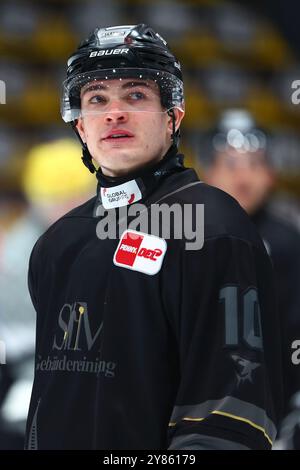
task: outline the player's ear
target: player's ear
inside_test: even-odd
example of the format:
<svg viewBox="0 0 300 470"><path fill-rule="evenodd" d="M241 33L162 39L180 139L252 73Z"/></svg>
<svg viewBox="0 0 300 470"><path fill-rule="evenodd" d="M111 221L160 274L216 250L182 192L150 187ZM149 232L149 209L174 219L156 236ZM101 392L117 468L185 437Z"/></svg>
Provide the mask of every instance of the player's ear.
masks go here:
<svg viewBox="0 0 300 470"><path fill-rule="evenodd" d="M177 108L173 108L172 110L174 114L175 120L175 125L176 131L179 129L180 125L185 113L185 111L181 109ZM173 119L171 114L168 114L168 130L172 135L173 129Z"/></svg>
<svg viewBox="0 0 300 470"><path fill-rule="evenodd" d="M176 131L179 129L181 122L185 114L185 111L181 109L177 108L174 108L175 119L175 123Z"/></svg>
<svg viewBox="0 0 300 470"><path fill-rule="evenodd" d="M76 128L79 133L79 134L81 138L84 143L86 142L85 132L83 119L81 118L79 118L76 123Z"/></svg>

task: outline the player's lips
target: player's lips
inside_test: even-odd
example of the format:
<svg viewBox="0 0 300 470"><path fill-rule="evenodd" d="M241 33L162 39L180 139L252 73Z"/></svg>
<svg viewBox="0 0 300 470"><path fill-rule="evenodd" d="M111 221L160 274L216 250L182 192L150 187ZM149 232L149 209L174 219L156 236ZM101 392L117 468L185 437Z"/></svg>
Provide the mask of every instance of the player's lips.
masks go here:
<svg viewBox="0 0 300 470"><path fill-rule="evenodd" d="M111 141L109 142L118 141L125 141L129 139L132 139L134 136L131 132L125 129L113 129L108 132L102 138L103 141Z"/></svg>

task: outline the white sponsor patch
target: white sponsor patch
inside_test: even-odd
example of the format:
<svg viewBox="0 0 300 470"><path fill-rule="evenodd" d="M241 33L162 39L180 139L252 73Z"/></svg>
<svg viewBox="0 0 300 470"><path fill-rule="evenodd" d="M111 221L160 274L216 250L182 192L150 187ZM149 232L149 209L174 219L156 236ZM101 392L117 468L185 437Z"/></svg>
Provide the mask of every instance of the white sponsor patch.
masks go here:
<svg viewBox="0 0 300 470"><path fill-rule="evenodd" d="M135 180L130 181L120 185L109 188L105 188L101 187L101 198L104 209L110 209L125 206L133 203L142 199L142 195L140 190Z"/></svg>
<svg viewBox="0 0 300 470"><path fill-rule="evenodd" d="M130 31L134 26L132 25L123 25L125 26L121 26L104 28L99 29L97 35L100 42L100 44L108 44L106 43L113 44L119 44L124 42L124 39Z"/></svg>
<svg viewBox="0 0 300 470"><path fill-rule="evenodd" d="M159 237L132 230L126 230L122 235L119 243L114 255L113 261L115 265L144 273L150 275L155 275L160 271L165 253L167 249L167 244L165 240Z"/></svg>

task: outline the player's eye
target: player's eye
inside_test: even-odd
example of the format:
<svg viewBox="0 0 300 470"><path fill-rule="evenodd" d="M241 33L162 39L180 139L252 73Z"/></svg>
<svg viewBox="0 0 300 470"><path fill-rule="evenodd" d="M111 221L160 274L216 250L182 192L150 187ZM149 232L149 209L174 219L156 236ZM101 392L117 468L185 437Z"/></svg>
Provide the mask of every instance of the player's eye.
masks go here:
<svg viewBox="0 0 300 470"><path fill-rule="evenodd" d="M128 97L130 97L128 98L134 101L138 101L141 100L146 99L146 97L145 93L139 91L135 91L130 93L129 93Z"/></svg>
<svg viewBox="0 0 300 470"><path fill-rule="evenodd" d="M105 104L107 103L107 99L103 96L98 94L91 96L88 100L88 102L92 104Z"/></svg>

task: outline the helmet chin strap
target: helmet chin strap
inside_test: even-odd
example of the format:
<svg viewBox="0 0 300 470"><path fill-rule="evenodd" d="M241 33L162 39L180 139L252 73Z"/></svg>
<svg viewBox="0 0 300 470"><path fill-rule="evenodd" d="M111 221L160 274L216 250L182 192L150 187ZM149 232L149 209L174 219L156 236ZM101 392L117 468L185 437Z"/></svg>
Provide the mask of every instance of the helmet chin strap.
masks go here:
<svg viewBox="0 0 300 470"><path fill-rule="evenodd" d="M91 173L95 173L97 170L94 165L92 161L92 156L91 156L86 143L84 143L76 127L76 123L74 120L71 124L72 128L77 136L82 146L82 156L81 158L84 164L89 170Z"/></svg>
<svg viewBox="0 0 300 470"><path fill-rule="evenodd" d="M82 154L83 155L81 158L84 164L89 170L91 173L95 173L97 170L94 165L92 161L92 158L87 147L87 143L83 143Z"/></svg>
<svg viewBox="0 0 300 470"><path fill-rule="evenodd" d="M173 107L172 109L168 110L167 114L172 118L172 133L171 137L173 141L173 145L177 147L177 149L179 145L180 133L179 128L176 132L176 119Z"/></svg>

